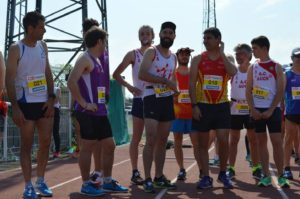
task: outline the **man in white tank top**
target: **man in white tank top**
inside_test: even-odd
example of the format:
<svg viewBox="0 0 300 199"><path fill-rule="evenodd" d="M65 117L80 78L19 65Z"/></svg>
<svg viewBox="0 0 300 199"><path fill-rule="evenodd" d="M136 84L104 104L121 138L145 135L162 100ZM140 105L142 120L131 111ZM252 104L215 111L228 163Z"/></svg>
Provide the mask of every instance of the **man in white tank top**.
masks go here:
<svg viewBox="0 0 300 199"><path fill-rule="evenodd" d="M167 138L168 138L171 125L171 121L175 119L173 104L173 92L178 92L175 77L176 55L172 53L169 49L174 42L176 25L170 21L163 23L159 34L160 38L160 44L156 46L148 48L144 55L140 68L139 75L138 77L145 82L143 103L146 138L146 142L143 153L143 159L145 175L144 188L144 192L154 192L154 187L161 188L174 189L175 185L171 184L163 174L163 169L165 157ZM154 181L152 184L151 171L151 166L154 159L156 169Z"/></svg>
<svg viewBox="0 0 300 199"><path fill-rule="evenodd" d="M132 119L133 131L129 151L132 167L132 173L131 182L135 184L141 185L143 182L143 177L142 179L138 170L138 149L139 143L141 139L144 128L143 105L143 99L142 101L144 87L143 82L138 78L138 74L140 67L141 62L143 58L143 55L147 48L149 48L153 42L154 37L154 33L153 28L147 25L143 25L138 31L141 47L137 49L129 51L125 56L122 61L116 69L113 74L114 79L115 79L130 91L134 97L131 111ZM132 65L132 75L133 85L129 84L123 77L122 79L121 73L130 65Z"/></svg>
<svg viewBox="0 0 300 199"><path fill-rule="evenodd" d="M278 185L281 187L289 187L289 183L287 179L282 176L283 172L283 150L281 132L281 112L279 105L282 99L284 90L283 72L281 65L271 60L269 53L270 43L267 37L263 36L260 36L253 39L251 43L254 56L259 59L249 68L247 76L246 91L246 97L249 107L251 116L254 120L256 136L258 144L258 148L262 165L263 175L258 184L258 186L266 187L271 185L271 178L269 168L269 154L267 144L268 136L267 138L266 128L267 126L273 149L273 156L278 174Z"/></svg>
<svg viewBox="0 0 300 199"><path fill-rule="evenodd" d="M7 68L6 78L7 93L12 106L12 119L20 130L21 141L20 158L22 170L25 182L25 188L23 194L23 198L30 199L38 198L36 191L42 196L52 197L52 192L47 186L44 180L44 176L49 154L49 148L51 140L53 120L55 93L54 95L52 72L49 64L47 46L45 42L41 41L45 32L45 18L40 13L36 12L28 12L23 19L23 24L25 31L25 38L11 46L8 53ZM34 190L31 180L31 151L35 127L39 135L39 149L37 159L37 179Z"/></svg>
<svg viewBox="0 0 300 199"><path fill-rule="evenodd" d="M239 44L234 48L236 60L238 64L238 72L232 77L231 82L231 122L229 150L229 166L226 174L232 179L235 175L235 165L238 148L237 146L240 138L240 131L245 128L247 131L247 135L250 145L252 163L253 163L252 171L253 177L259 180L261 177L261 168L259 164L257 147L253 121L251 121L249 113L249 107L247 103L245 93L246 89L247 71L250 65L250 61L252 57L252 51L251 47L247 44Z"/></svg>

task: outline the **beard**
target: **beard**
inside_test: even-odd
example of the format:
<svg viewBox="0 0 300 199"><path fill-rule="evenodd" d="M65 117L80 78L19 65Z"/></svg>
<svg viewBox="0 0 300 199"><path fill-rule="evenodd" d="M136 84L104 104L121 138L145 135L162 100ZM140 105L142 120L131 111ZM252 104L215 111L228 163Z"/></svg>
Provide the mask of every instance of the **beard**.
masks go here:
<svg viewBox="0 0 300 199"><path fill-rule="evenodd" d="M170 48L173 44L174 40L164 38L160 38L160 45L164 48Z"/></svg>

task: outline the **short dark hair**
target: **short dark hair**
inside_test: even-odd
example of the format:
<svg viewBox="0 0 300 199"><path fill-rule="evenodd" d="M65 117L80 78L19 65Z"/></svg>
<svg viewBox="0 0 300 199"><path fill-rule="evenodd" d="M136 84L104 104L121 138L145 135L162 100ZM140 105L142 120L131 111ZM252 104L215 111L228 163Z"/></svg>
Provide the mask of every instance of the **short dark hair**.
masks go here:
<svg viewBox="0 0 300 199"><path fill-rule="evenodd" d="M140 27L138 32L140 35L141 30L144 29L150 29L152 35L152 39L156 38L155 37L154 30L151 26L147 25L144 25Z"/></svg>
<svg viewBox="0 0 300 199"><path fill-rule="evenodd" d="M28 30L28 27L31 26L35 28L38 24L40 20L41 21L45 22L45 17L37 11L30 11L32 12L27 12L23 18L23 26L26 34Z"/></svg>
<svg viewBox="0 0 300 199"><path fill-rule="evenodd" d="M93 27L91 28L87 31L85 35L84 40L86 47L90 48L95 46L96 45L98 40L100 39L104 42L107 37L107 32L102 29L98 27Z"/></svg>
<svg viewBox="0 0 300 199"><path fill-rule="evenodd" d="M257 37L252 39L251 43L252 45L255 44L262 48L262 47L266 47L268 51L270 48L270 44L269 39L265 36L259 36Z"/></svg>
<svg viewBox="0 0 300 199"><path fill-rule="evenodd" d="M221 40L222 36L221 33L219 29L215 27L209 27L211 28L207 28L203 33L204 34L210 34L214 36L216 38L220 38Z"/></svg>
<svg viewBox="0 0 300 199"><path fill-rule="evenodd" d="M234 51L237 52L238 50L242 50L246 51L246 54L247 52L250 56L249 57L251 61L252 57L252 49L248 44L242 43L240 44L238 44L238 45L234 47Z"/></svg>
<svg viewBox="0 0 300 199"><path fill-rule="evenodd" d="M99 22L96 20L92 18L86 18L82 24L82 30L83 32L87 32L91 27L95 26L99 27Z"/></svg>

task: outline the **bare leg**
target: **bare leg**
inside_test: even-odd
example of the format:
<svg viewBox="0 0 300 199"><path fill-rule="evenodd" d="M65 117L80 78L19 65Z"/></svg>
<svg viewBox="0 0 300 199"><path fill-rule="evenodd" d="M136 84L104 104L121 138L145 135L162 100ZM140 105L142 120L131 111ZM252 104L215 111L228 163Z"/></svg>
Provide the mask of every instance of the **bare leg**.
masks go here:
<svg viewBox="0 0 300 199"><path fill-rule="evenodd" d="M49 149L51 141L52 132L53 124L53 118L40 118L36 123L37 129L38 131L39 147L37 155L37 176L40 177L44 177L46 166L48 161L49 153Z"/></svg>
<svg viewBox="0 0 300 199"><path fill-rule="evenodd" d="M220 161L220 171L226 171L227 161L228 161L229 149L229 129L218 129L217 132L217 137L219 146L220 147L218 148L223 149L219 151Z"/></svg>
<svg viewBox="0 0 300 199"><path fill-rule="evenodd" d="M231 129L230 131L229 148L229 166L235 167L234 166L236 161L237 151L237 146L240 139L240 130L235 130Z"/></svg>
<svg viewBox="0 0 300 199"><path fill-rule="evenodd" d="M258 143L258 149L260 153L260 161L261 159L263 173L268 176L270 176L269 165L269 154L267 146L267 142L268 138L267 137L267 133L265 132L263 133L256 133L256 135Z"/></svg>
<svg viewBox="0 0 300 199"><path fill-rule="evenodd" d="M151 177L151 170L153 159L154 149L157 131L158 126L158 122L156 120L147 118L147 119L143 120L145 121L145 123L146 141L143 152L143 162L144 166L145 178L146 179Z"/></svg>
<svg viewBox="0 0 300 199"><path fill-rule="evenodd" d="M175 133L174 131L174 151L177 163L179 167L179 169L184 169L183 157L182 142L183 138L183 134L181 133Z"/></svg>
<svg viewBox="0 0 300 199"><path fill-rule="evenodd" d="M32 171L31 164L31 153L33 141L34 131L34 121L31 121L27 120L20 130L21 132L21 140L20 157L20 161L23 174L25 182L26 183L30 181L31 181L31 169Z"/></svg>
<svg viewBox="0 0 300 199"><path fill-rule="evenodd" d="M101 156L102 156L101 162L102 164L103 173L104 177L108 177L112 176L112 170L114 159L115 143L112 137L111 137L100 141L100 145L102 146L101 152L102 152Z"/></svg>
<svg viewBox="0 0 300 199"><path fill-rule="evenodd" d="M138 166L138 147L143 133L144 127L144 120L140 118L133 116L132 118L133 128L133 132L131 141L129 149L130 158L131 160L132 170L137 170Z"/></svg>
<svg viewBox="0 0 300 199"><path fill-rule="evenodd" d="M250 149L251 152L250 153L252 162L254 166L258 165L259 161L259 156L257 143L258 143L256 139L256 135L253 129L247 129L247 136L249 141Z"/></svg>
<svg viewBox="0 0 300 199"><path fill-rule="evenodd" d="M166 149L167 140L169 135L171 126L171 122L170 121L168 122L159 122L157 128L157 132L155 138L156 136L155 143L155 148L154 152L155 156L154 155L155 163L155 176L157 177L161 177L163 174L163 169L165 161Z"/></svg>

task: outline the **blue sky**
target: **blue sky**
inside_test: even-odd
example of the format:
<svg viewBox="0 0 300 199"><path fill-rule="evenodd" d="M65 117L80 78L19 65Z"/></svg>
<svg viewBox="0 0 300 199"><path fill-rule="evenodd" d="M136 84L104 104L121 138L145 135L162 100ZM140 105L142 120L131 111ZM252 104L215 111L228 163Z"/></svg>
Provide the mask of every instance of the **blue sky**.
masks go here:
<svg viewBox="0 0 300 199"><path fill-rule="evenodd" d="M149 1L143 0L107 0L108 18L109 45L110 51L110 62L111 74L121 61L124 55L130 50L140 46L137 32L140 26L146 24L151 25L155 31L155 45L159 40L158 34L161 23L168 20L172 21L177 24L176 37L172 50L175 51L181 47L190 47L195 49L194 56L203 50L202 43L203 1L199 0L153 0ZM300 46L300 16L299 12L300 4L300 0L216 0L217 22L217 27L221 30L226 52L233 54L233 47L239 43L250 43L251 39L260 35L266 35L270 40L271 46L270 54L272 58L280 63L285 64L290 62L290 52L295 47ZM80 35L80 15L67 18L62 22L58 22L75 34ZM69 4L69 0L49 0L43 2L43 11L45 15L61 7L67 3ZM7 2L5 0L0 9L1 16L0 19L0 49L3 50L5 34L6 6ZM51 64L60 64L65 62L71 54L65 53L55 53L49 57ZM100 20L99 11L95 9L96 5L93 0L89 0L89 17L95 18ZM61 35L49 29L43 38L48 38L61 37ZM127 80L131 81L130 76L131 72L130 68L124 72ZM31 0L30 1L28 10L32 10L35 1ZM75 24L78 20L79 24Z"/></svg>

